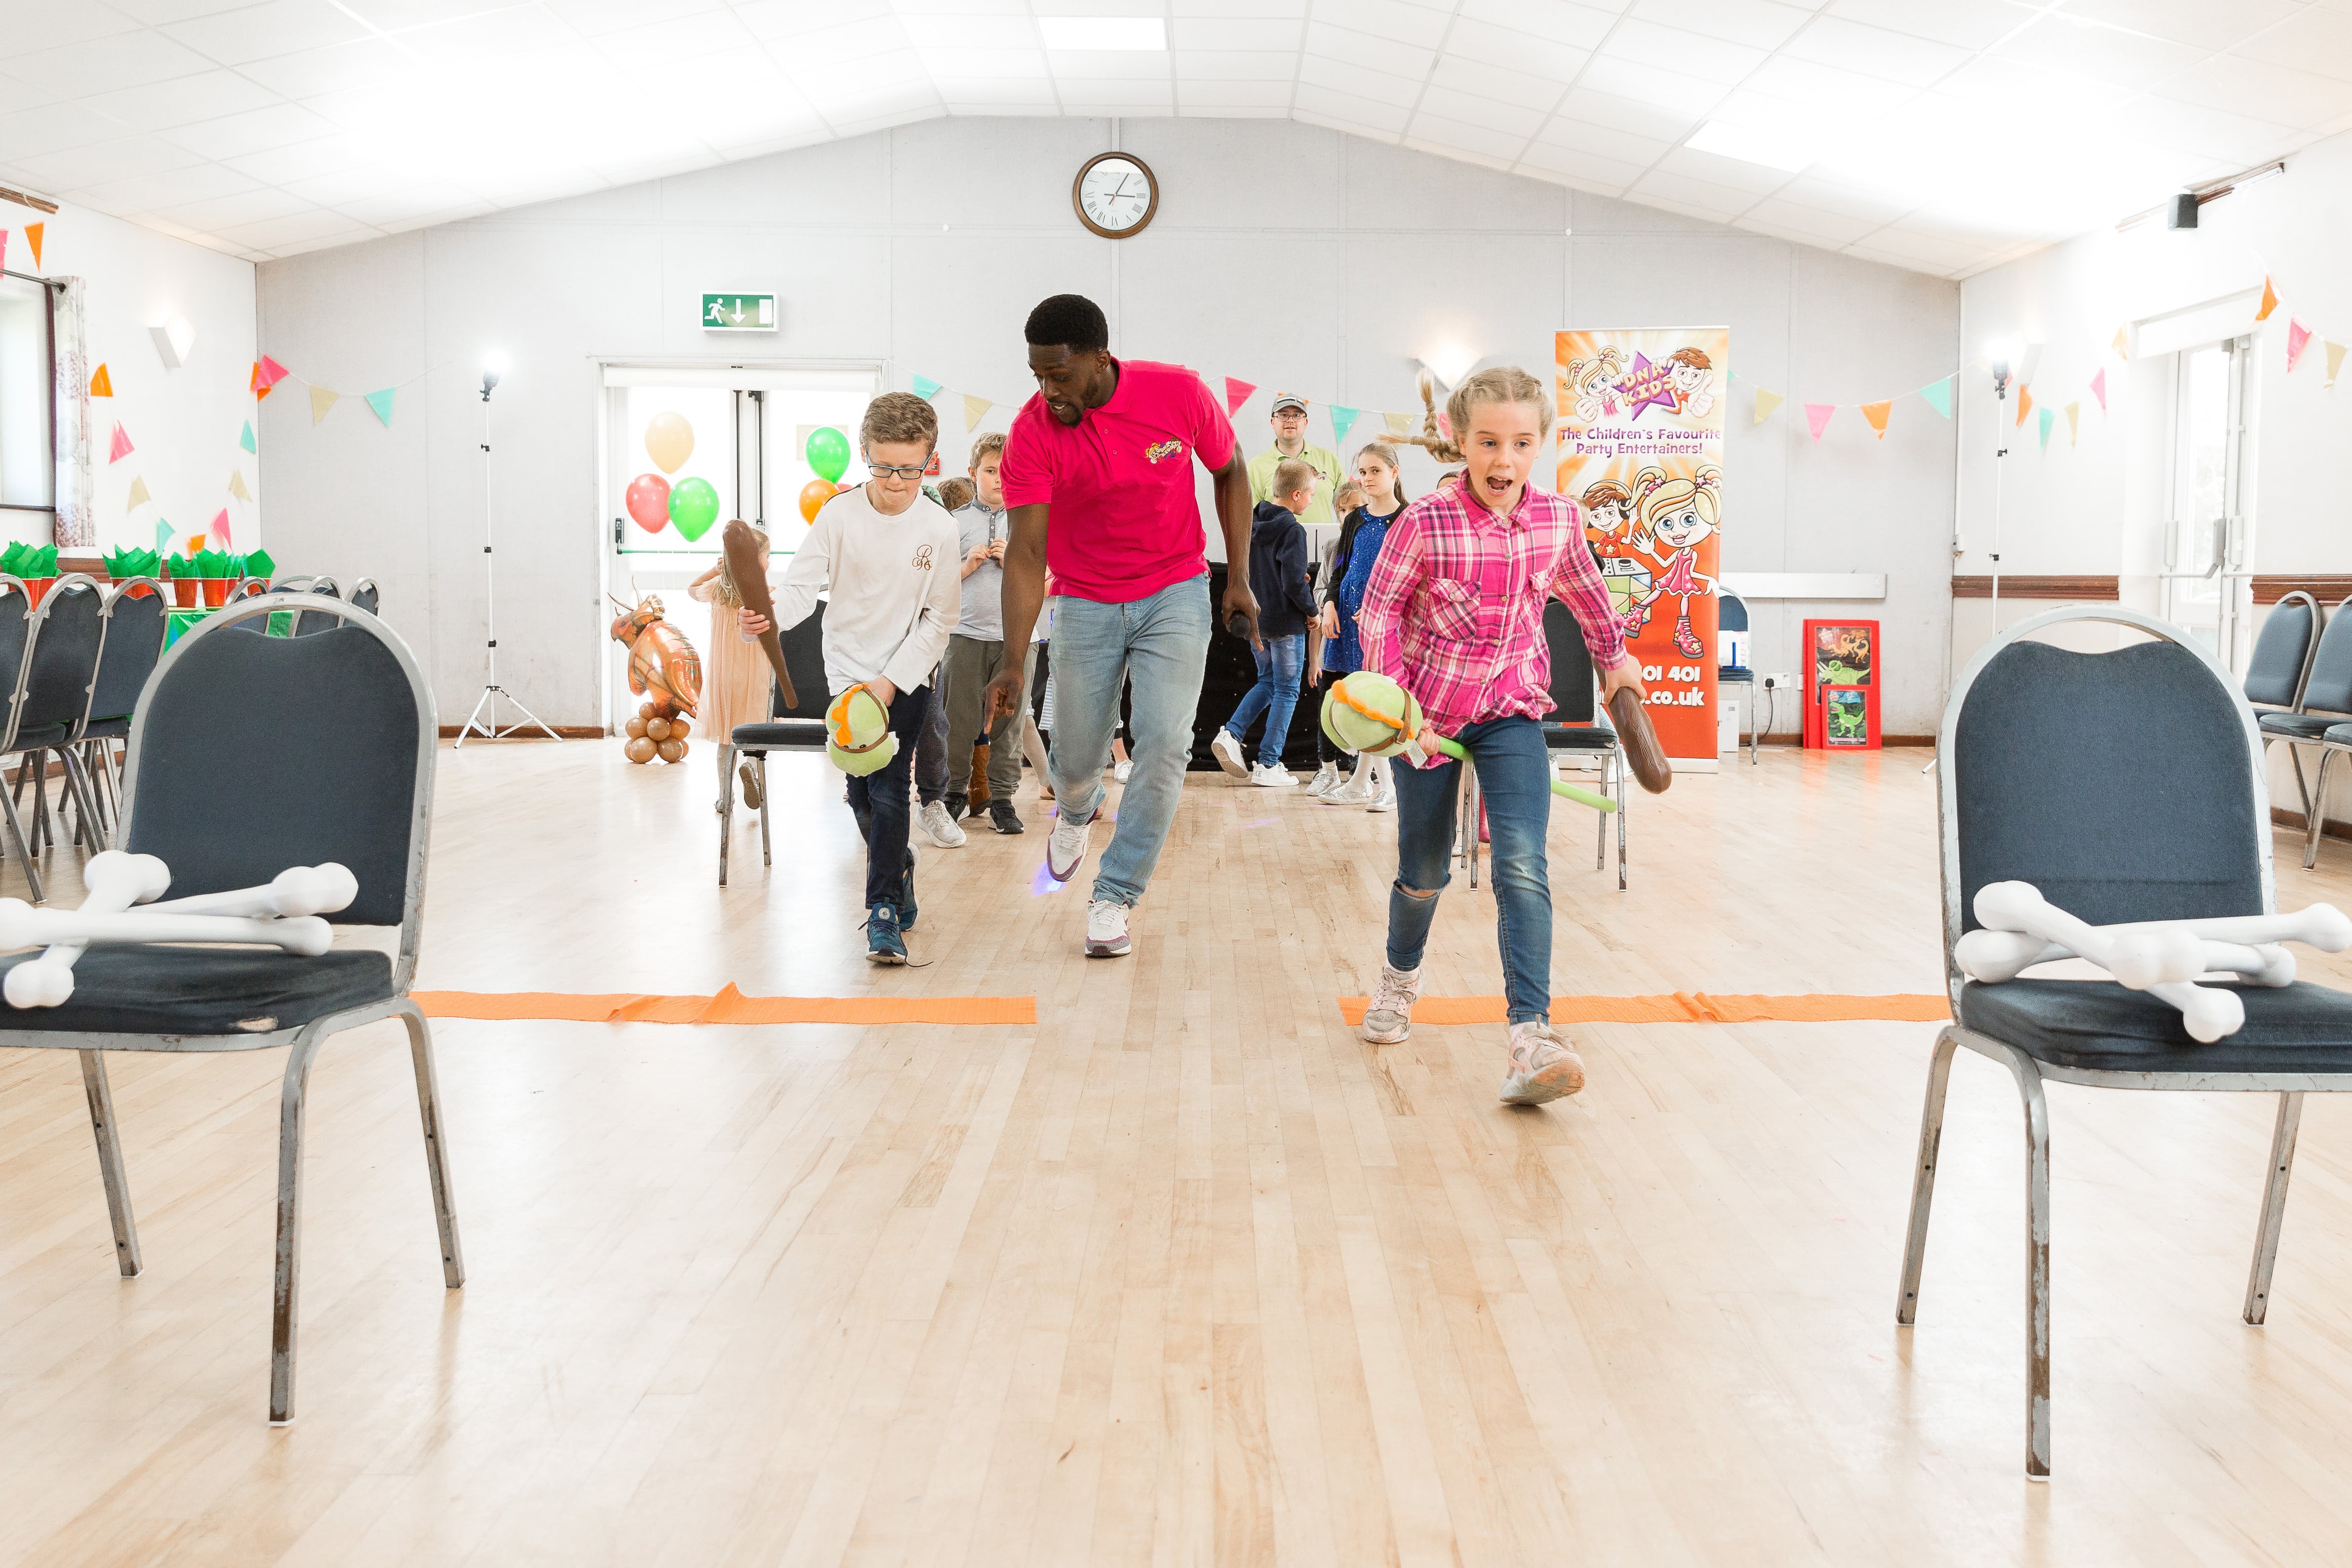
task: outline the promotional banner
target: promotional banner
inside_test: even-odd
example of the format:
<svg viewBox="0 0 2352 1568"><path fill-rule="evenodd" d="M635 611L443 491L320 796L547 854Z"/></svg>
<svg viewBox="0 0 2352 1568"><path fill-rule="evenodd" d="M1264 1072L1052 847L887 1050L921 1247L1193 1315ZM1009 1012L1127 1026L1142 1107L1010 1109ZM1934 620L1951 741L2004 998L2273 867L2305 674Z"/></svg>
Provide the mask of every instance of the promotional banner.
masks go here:
<svg viewBox="0 0 2352 1568"><path fill-rule="evenodd" d="M1717 762L1717 594L1727 328L1561 331L1556 336L1559 492L1581 502L1587 531L1649 692L1650 713L1662 747L1679 769L1712 770Z"/></svg>

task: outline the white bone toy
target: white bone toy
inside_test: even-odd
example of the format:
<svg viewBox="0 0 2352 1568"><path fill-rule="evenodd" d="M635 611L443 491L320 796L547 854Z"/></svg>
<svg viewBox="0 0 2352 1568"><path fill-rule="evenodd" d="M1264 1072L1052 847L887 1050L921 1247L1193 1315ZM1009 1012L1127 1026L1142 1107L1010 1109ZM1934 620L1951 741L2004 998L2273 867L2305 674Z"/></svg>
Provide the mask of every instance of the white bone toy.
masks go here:
<svg viewBox="0 0 2352 1568"><path fill-rule="evenodd" d="M345 909L357 897L356 879L340 864L291 868L264 886L154 902L170 885L169 868L156 857L104 851L93 856L83 871L88 895L79 910L37 910L19 900L0 900L0 951L47 944L42 955L9 969L0 992L16 1007L58 1006L73 994L73 963L89 946L157 942L220 942L272 946L310 957L328 952L333 930L320 915Z"/></svg>
<svg viewBox="0 0 2352 1568"><path fill-rule="evenodd" d="M2245 1009L2237 993L2192 984L2200 975L2215 972L2237 973L2264 986L2285 986L2294 980L2294 960L2279 943L2294 940L2333 952L2352 947L2352 920L2325 903L2282 915L2226 917L2094 927L2048 903L2030 883L1989 883L1978 892L1974 910L1983 930L1965 934L1955 946L1955 962L1973 979L1989 984L2008 981L2032 964L2077 955L2106 969L2121 984L2152 994L2181 1011L2190 1037L2210 1044L2242 1027Z"/></svg>

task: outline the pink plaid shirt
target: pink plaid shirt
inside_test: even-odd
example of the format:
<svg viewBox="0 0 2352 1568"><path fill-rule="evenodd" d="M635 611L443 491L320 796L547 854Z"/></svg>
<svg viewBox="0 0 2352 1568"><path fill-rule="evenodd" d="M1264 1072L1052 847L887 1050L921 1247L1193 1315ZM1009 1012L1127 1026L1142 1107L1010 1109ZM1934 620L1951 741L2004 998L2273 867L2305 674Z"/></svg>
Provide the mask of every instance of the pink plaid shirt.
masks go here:
<svg viewBox="0 0 2352 1568"><path fill-rule="evenodd" d="M1449 738L1473 723L1511 714L1538 719L1550 710L1549 648L1541 627L1545 600L1556 595L1578 618L1597 670L1614 667L1625 655L1622 625L1585 540L1578 504L1566 497L1528 487L1514 511L1502 517L1477 504L1456 480L1411 503L1387 531L1357 619L1366 668L1395 679L1417 698L1431 726Z"/></svg>

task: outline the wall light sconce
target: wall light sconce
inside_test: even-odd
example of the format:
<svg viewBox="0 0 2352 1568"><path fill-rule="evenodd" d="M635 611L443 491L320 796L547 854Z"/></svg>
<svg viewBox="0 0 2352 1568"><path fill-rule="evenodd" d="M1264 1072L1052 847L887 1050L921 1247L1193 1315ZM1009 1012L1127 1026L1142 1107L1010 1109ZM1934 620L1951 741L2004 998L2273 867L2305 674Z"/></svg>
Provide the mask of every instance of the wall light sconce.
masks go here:
<svg viewBox="0 0 2352 1568"><path fill-rule="evenodd" d="M184 319L174 316L162 323L152 326L150 331L164 367L168 370L180 368L186 363L192 351L194 336L194 328Z"/></svg>

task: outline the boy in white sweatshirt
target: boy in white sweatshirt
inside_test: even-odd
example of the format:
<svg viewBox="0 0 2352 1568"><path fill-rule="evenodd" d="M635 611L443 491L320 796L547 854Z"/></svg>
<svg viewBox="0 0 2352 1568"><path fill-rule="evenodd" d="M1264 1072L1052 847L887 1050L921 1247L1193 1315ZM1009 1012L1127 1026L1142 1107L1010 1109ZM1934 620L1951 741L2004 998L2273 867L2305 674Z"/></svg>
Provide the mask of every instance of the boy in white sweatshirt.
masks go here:
<svg viewBox="0 0 2352 1568"><path fill-rule="evenodd" d="M937 417L928 402L906 393L889 393L871 402L861 423L860 441L869 479L826 500L803 539L774 596L777 626L789 628L812 614L821 590L831 589L822 633L827 681L832 697L861 683L887 708L897 752L881 770L848 780L849 798L869 851L865 891L870 963L898 965L908 960L902 934L917 917L909 828L909 773L929 703L928 683L960 616L958 524L920 489L937 438ZM765 619L745 609L739 613L743 630L755 636L768 626Z"/></svg>

